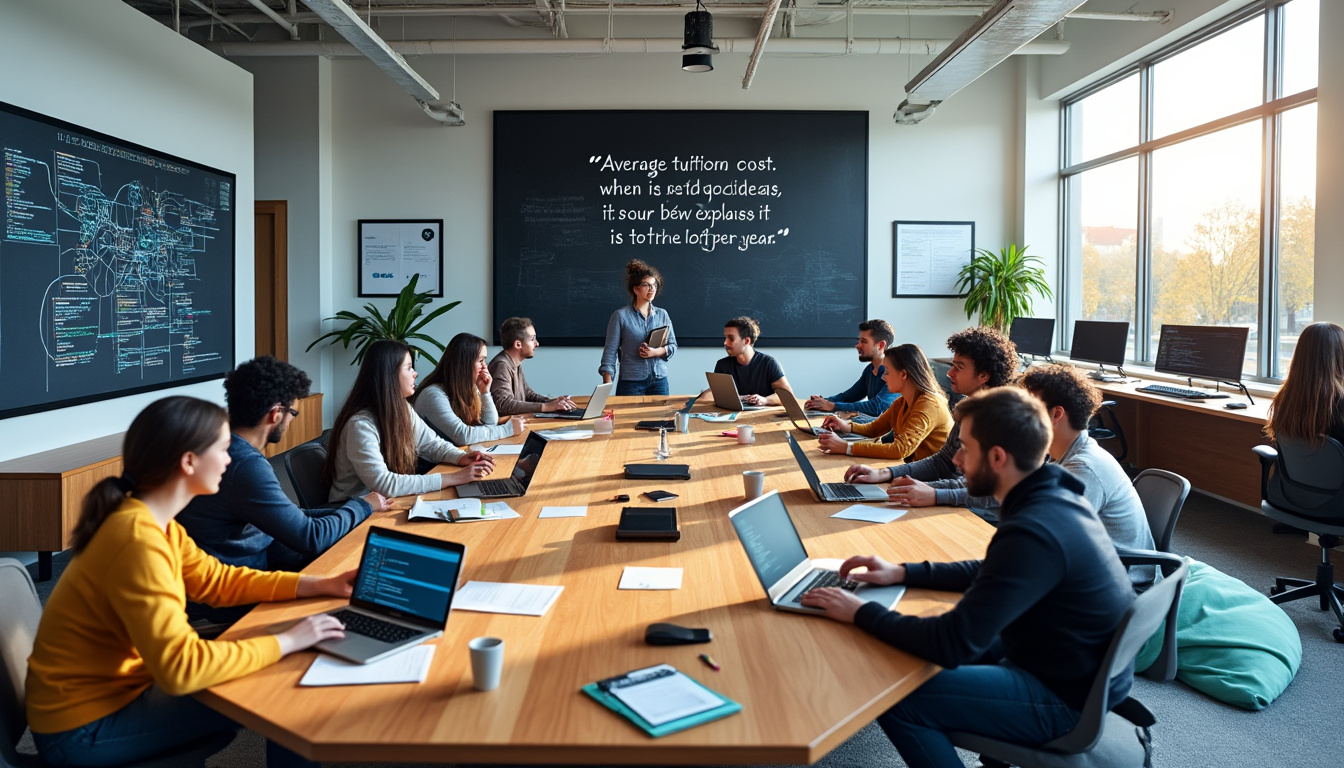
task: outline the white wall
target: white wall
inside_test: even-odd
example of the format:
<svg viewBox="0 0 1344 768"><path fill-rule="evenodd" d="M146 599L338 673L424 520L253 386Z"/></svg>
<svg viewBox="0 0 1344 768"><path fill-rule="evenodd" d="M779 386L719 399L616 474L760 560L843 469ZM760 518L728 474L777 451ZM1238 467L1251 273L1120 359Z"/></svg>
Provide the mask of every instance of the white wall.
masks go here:
<svg viewBox="0 0 1344 768"><path fill-rule="evenodd" d="M251 356L254 346L252 241L253 161L251 76L122 3L73 0L9 0L0 6L0 100L237 175L237 215L236 236L237 252L236 353L241 360ZM125 430L142 406L167 394L190 394L222 402L222 387L215 381L0 421L0 461Z"/></svg>

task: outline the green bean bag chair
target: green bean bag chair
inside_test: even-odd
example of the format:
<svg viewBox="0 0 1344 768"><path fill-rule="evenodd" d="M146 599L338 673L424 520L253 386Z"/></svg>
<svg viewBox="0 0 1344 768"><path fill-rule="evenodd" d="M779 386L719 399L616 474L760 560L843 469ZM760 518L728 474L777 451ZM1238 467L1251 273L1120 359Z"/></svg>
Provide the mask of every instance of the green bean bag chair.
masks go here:
<svg viewBox="0 0 1344 768"><path fill-rule="evenodd" d="M1292 680L1302 661L1301 641L1293 621L1262 593L1206 564L1191 560L1188 579L1180 599L1177 634L1177 679L1218 700L1247 710L1261 710L1273 702ZM1151 638L1134 662L1136 671L1143 671L1155 661L1160 650L1164 627Z"/></svg>

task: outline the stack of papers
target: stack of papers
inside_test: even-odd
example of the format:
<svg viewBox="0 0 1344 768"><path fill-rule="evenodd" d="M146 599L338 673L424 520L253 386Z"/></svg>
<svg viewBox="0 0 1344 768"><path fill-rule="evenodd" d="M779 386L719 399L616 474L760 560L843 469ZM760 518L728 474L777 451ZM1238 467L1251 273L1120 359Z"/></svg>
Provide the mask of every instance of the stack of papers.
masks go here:
<svg viewBox="0 0 1344 768"><path fill-rule="evenodd" d="M587 511L587 506L544 506L538 516L539 519L570 517L586 517Z"/></svg>
<svg viewBox="0 0 1344 768"><path fill-rule="evenodd" d="M564 586L535 585L470 581L458 590L452 604L452 610L460 610L491 613L540 616L544 615L558 598Z"/></svg>
<svg viewBox="0 0 1344 768"><path fill-rule="evenodd" d="M642 567L628 566L624 568L618 589L625 590L673 590L681 588L683 575L683 567Z"/></svg>
<svg viewBox="0 0 1344 768"><path fill-rule="evenodd" d="M300 686L321 686L393 683L423 683L427 676L435 649L433 645L420 645L382 660L368 664L357 664L325 655L318 656L300 681Z"/></svg>
<svg viewBox="0 0 1344 768"><path fill-rule="evenodd" d="M592 437L595 432L591 429L572 428L568 429L563 429L541 430L536 433L549 440L577 440L588 439Z"/></svg>
<svg viewBox="0 0 1344 768"><path fill-rule="evenodd" d="M408 520L430 520L452 522L463 522L517 518L522 516L503 502L493 502L482 504L481 500L473 498L428 501L417 495L416 502L408 512Z"/></svg>
<svg viewBox="0 0 1344 768"><path fill-rule="evenodd" d="M830 516L834 518L856 520L884 524L892 521L904 515L909 510L902 508L885 508L856 504Z"/></svg>

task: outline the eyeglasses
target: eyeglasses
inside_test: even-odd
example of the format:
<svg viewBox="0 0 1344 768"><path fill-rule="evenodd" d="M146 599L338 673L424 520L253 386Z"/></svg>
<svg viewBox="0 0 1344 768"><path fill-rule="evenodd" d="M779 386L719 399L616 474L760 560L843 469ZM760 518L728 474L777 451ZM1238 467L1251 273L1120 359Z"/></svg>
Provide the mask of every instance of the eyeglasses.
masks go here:
<svg viewBox="0 0 1344 768"><path fill-rule="evenodd" d="M296 417L301 413L297 409L290 407L283 406L282 404L278 404L272 407L287 410L291 417Z"/></svg>
<svg viewBox="0 0 1344 768"><path fill-rule="evenodd" d="M651 289L656 289L659 285L655 282L644 282L636 285L636 287Z"/></svg>

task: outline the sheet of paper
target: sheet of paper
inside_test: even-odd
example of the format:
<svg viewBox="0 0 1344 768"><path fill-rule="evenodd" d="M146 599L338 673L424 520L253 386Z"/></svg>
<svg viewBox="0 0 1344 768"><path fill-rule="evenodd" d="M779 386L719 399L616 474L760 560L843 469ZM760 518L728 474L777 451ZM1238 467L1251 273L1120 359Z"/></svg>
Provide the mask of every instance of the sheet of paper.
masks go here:
<svg viewBox="0 0 1344 768"><path fill-rule="evenodd" d="M878 507L860 504L856 504L830 516L834 518L856 520L884 524L897 519L905 514L908 510L904 508L888 507Z"/></svg>
<svg viewBox="0 0 1344 768"><path fill-rule="evenodd" d="M484 450L484 452L497 456L506 455L520 455L523 448L523 444L497 444Z"/></svg>
<svg viewBox="0 0 1344 768"><path fill-rule="evenodd" d="M554 430L544 430L538 431L538 434L549 440L579 440L588 439L592 437L594 433L592 429L558 429Z"/></svg>
<svg viewBox="0 0 1344 768"><path fill-rule="evenodd" d="M539 519L573 517L586 517L587 513L587 506L544 506L538 516Z"/></svg>
<svg viewBox="0 0 1344 768"><path fill-rule="evenodd" d="M656 726L713 709L722 704L722 700L683 674L667 665L640 671L649 672L665 669L673 669L673 674L655 678L650 681L622 687L613 687L610 692L651 725ZM630 673L634 676L640 673Z"/></svg>
<svg viewBox="0 0 1344 768"><path fill-rule="evenodd" d="M498 501L494 502L488 502L484 504L484 509L486 513L493 515L493 519L511 519L521 517L520 513L511 508L507 502Z"/></svg>
<svg viewBox="0 0 1344 768"><path fill-rule="evenodd" d="M323 654L319 654L300 681L300 686L320 686L398 683L423 683L427 676L435 649L434 645L420 645L370 664L357 664Z"/></svg>
<svg viewBox="0 0 1344 768"><path fill-rule="evenodd" d="M474 498L428 501L417 495L415 503L409 511L408 520L428 519L452 522L450 511L457 510L460 518L471 519L488 519L484 514L483 508L480 500Z"/></svg>
<svg viewBox="0 0 1344 768"><path fill-rule="evenodd" d="M626 566L623 571L618 587L622 590L673 590L681 588L683 576L683 567L644 567Z"/></svg>
<svg viewBox="0 0 1344 768"><path fill-rule="evenodd" d="M461 610L492 613L543 616L558 598L564 586L556 586L470 581L460 588L452 604L452 610Z"/></svg>

